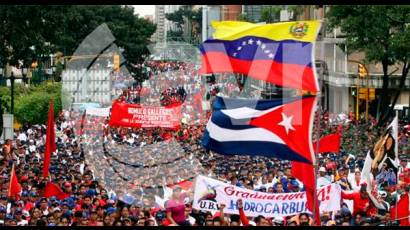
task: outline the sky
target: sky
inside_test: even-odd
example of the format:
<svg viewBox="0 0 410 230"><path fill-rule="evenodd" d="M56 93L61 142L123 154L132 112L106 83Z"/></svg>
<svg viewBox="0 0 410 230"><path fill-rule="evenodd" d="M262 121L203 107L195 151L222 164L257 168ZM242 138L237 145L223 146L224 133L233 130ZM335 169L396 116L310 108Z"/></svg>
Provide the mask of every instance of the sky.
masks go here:
<svg viewBox="0 0 410 230"><path fill-rule="evenodd" d="M146 15L155 15L155 5L132 5L134 8L134 12L142 17L144 17Z"/></svg>

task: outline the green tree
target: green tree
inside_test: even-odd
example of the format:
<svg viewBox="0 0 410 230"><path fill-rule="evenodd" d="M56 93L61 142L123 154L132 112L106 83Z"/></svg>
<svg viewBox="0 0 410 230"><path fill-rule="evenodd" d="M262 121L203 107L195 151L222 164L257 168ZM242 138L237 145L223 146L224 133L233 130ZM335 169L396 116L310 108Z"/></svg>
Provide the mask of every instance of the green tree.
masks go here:
<svg viewBox="0 0 410 230"><path fill-rule="evenodd" d="M176 24L179 31L181 31L183 30L184 20L184 16L186 15L186 11L185 8L180 8L174 12L165 14L165 18L170 21L175 23Z"/></svg>
<svg viewBox="0 0 410 230"><path fill-rule="evenodd" d="M46 121L49 108L49 104L50 100L54 100L54 116L57 117L59 113L62 109L61 83L43 83L39 85L31 88L27 93L21 94L16 97L15 118L19 123L23 123L27 122L30 124L44 124Z"/></svg>
<svg viewBox="0 0 410 230"><path fill-rule="evenodd" d="M64 24L64 15L62 15L64 7L56 6L26 6L6 5L0 8L0 28L2 32L0 34L0 60L1 64L19 65L21 60L25 66L30 65L33 59L52 53L54 48L51 42L57 38L57 27Z"/></svg>
<svg viewBox="0 0 410 230"><path fill-rule="evenodd" d="M150 42L150 38L156 29L156 25L147 20L134 15L134 11L132 7L128 6L94 5L91 6L68 6L65 18L65 22L58 30L59 34L61 35L59 39L55 41L58 51L63 52L65 56L70 55L75 51L84 38L100 25L106 23L116 39L115 44L124 49L123 55L125 59L126 67L137 80L141 81L142 77L134 66L134 64L143 62L142 56L149 53L147 47Z"/></svg>
<svg viewBox="0 0 410 230"><path fill-rule="evenodd" d="M167 33L167 40L174 41L183 41L183 32L181 31L169 30Z"/></svg>
<svg viewBox="0 0 410 230"><path fill-rule="evenodd" d="M60 51L66 56L72 55L82 41L95 29L102 24L106 23L116 39L115 44L124 49L123 55L126 61L126 67L132 73L137 72L133 64L142 62L142 54L148 54L147 46L150 42L150 38L157 28L154 24L134 14L133 8L129 6L114 6L108 5L38 6L34 5L28 6L18 6L8 5L0 8L0 28L2 32L0 35L0 63L4 65L8 63L12 65L18 65L20 60L26 65L30 65L33 60L38 60L47 59L49 55Z"/></svg>
<svg viewBox="0 0 410 230"><path fill-rule="evenodd" d="M238 21L242 21L249 22L253 23L254 22L248 15L244 14L239 14L237 18Z"/></svg>
<svg viewBox="0 0 410 230"><path fill-rule="evenodd" d="M191 5L184 5L174 12L165 14L166 19L176 24L177 29L172 29L168 31L168 38L173 41L180 41L182 40L188 42L199 41L202 25L202 8L196 9L198 10L193 10ZM188 31L191 31L191 33L184 36L184 27L187 22L188 24Z"/></svg>
<svg viewBox="0 0 410 230"><path fill-rule="evenodd" d="M326 15L330 29L340 27L341 31L345 34L348 52L357 51L361 51L365 53L365 62L381 63L383 70L383 82L381 96L378 100L378 108L377 117L380 124L384 124L391 116L399 95L403 89L410 67L410 6L397 6L393 5L389 6L365 5L359 6L337 5L331 7ZM399 64L403 66L400 79L399 89L394 91L389 89L389 82L391 67L395 64ZM392 105L389 107L390 101Z"/></svg>
<svg viewBox="0 0 410 230"><path fill-rule="evenodd" d="M259 19L263 22L270 23L276 22L280 20L280 15L281 7L277 6L266 6L261 9L261 19Z"/></svg>

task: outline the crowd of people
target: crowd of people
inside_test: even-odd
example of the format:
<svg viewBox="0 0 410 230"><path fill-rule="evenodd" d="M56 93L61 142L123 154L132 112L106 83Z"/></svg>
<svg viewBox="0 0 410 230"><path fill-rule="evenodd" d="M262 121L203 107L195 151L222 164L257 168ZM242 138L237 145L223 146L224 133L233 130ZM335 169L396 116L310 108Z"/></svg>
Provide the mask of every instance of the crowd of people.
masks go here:
<svg viewBox="0 0 410 230"><path fill-rule="evenodd" d="M196 175L205 175L244 188L270 193L283 193L304 191L303 184L291 175L291 162L278 159L259 156L229 156L207 151L201 146L201 140L206 124L184 124L177 130L158 128L141 129L137 128L109 127L108 118L88 116L81 120L81 113L72 112L70 118L63 115L56 118L56 136L57 150L51 157L50 177L42 178L42 170L45 148L46 126L24 124L22 128L16 131L14 140L8 140L1 145L0 174L0 225L15 226L159 226L178 225L207 226L266 225L270 226L297 225L301 226L314 224L313 216L309 212L284 218L246 217L243 211L242 200L238 201L239 212L234 215L224 214L225 204L219 204L219 211L214 213L192 209L192 185ZM352 226L375 225L390 225L394 224L385 210L374 207L360 175L367 152L377 140L385 127L376 127L373 119L356 121L352 120L335 121L330 113L322 113L320 117L320 136L338 132L342 135L341 149L339 153L318 154L318 186L337 182L342 188L343 201L340 211L331 213L325 212L321 214L321 224L329 226L338 225ZM390 206L396 203L396 194L409 192L410 170L408 163L410 152L410 129L400 122L399 139L400 166L399 185L394 188L385 183L380 186L378 197ZM150 62L146 64L152 72L152 77L164 74L164 79L189 75L190 68L176 64L163 62ZM8 197L8 189L13 164L22 190L19 196ZM63 199L52 197L44 197L44 188L48 182L55 183L67 196ZM168 84L154 79L150 84L150 89L154 89L159 93L148 96L154 100L160 100L161 93ZM125 90L119 100L131 103L143 103L133 96L133 89ZM191 91L185 86L183 87L189 95L200 92L200 87L195 86L198 82L194 80L183 80L194 86ZM209 89L216 90L212 96L225 91L232 92L223 88L234 83L226 83ZM140 86L135 95L141 96L144 87ZM198 111L192 108L190 116L195 116ZM180 76L181 71L188 71Z"/></svg>

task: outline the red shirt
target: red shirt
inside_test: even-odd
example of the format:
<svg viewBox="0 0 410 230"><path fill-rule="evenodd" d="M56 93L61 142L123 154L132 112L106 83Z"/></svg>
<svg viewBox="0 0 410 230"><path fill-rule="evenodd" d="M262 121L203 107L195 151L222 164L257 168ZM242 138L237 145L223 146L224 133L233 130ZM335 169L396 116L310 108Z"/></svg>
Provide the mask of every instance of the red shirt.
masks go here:
<svg viewBox="0 0 410 230"><path fill-rule="evenodd" d="M175 200L172 199L168 201L166 211L172 213L172 218L178 225L186 220L185 213L185 206L183 202L179 202Z"/></svg>
<svg viewBox="0 0 410 230"><path fill-rule="evenodd" d="M355 215L359 212L366 212L365 208L368 204L369 206L369 198L362 198L360 194L360 192L356 192L349 194L346 193L342 191L342 198L345 199L349 200L353 200L353 215Z"/></svg>

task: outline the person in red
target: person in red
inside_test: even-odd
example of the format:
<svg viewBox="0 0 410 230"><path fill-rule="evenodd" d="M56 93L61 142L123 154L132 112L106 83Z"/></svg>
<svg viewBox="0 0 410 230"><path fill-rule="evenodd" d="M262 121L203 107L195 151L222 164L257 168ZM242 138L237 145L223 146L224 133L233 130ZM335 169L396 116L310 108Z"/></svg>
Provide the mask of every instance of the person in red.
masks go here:
<svg viewBox="0 0 410 230"><path fill-rule="evenodd" d="M240 220L243 226L247 226L251 225L249 224L249 220L247 218L243 209L243 203L242 199L238 199L238 205Z"/></svg>
<svg viewBox="0 0 410 230"><path fill-rule="evenodd" d="M361 186L360 191L351 193L350 194L343 191L342 192L341 194L343 199L352 200L353 200L353 216L354 216L359 213L367 213L367 212L369 209L370 205L370 201L369 196L366 190L366 184L363 183Z"/></svg>
<svg viewBox="0 0 410 230"><path fill-rule="evenodd" d="M181 187L177 185L177 186L174 187L172 197L167 203L166 206L166 214L167 218L173 225L182 226L190 226L190 223L186 220L185 213L185 207L184 200L186 196L186 194L180 192L182 191Z"/></svg>
<svg viewBox="0 0 410 230"><path fill-rule="evenodd" d="M391 220L397 220L400 222L400 226L409 226L409 216L410 212L408 206L409 208L409 193L410 187L408 186L401 186L400 190L404 189L403 193L401 195L399 200L396 204L396 205L391 207L390 210L390 216Z"/></svg>

